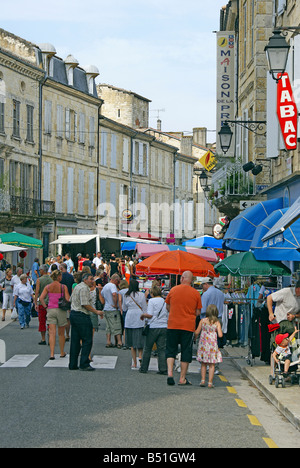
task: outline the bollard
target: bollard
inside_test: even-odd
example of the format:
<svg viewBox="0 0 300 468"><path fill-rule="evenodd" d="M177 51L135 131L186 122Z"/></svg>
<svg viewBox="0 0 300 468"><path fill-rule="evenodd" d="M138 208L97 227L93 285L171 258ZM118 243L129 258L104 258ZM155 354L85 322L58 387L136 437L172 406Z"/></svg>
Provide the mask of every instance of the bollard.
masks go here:
<svg viewBox="0 0 300 468"><path fill-rule="evenodd" d="M0 364L4 364L6 361L6 348L4 340L0 340Z"/></svg>

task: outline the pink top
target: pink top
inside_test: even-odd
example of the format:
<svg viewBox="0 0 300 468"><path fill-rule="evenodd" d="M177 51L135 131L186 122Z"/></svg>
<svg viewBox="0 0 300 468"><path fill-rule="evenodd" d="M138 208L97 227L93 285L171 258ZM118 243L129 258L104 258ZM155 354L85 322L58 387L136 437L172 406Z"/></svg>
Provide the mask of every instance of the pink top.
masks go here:
<svg viewBox="0 0 300 468"><path fill-rule="evenodd" d="M61 293L52 293L48 292L48 296L49 300L48 304L48 308L59 308L58 303L59 298L61 297Z"/></svg>
<svg viewBox="0 0 300 468"><path fill-rule="evenodd" d="M62 296L63 296L63 288L62 291L59 293L52 293L48 291L48 289L47 287L48 297L49 298L48 307L50 309L55 308L59 308L58 303L59 298Z"/></svg>

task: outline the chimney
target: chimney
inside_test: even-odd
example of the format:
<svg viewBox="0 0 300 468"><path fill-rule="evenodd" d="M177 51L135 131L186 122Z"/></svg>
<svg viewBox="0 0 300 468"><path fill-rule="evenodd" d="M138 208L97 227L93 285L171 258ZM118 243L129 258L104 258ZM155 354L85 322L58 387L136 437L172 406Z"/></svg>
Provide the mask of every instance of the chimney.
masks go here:
<svg viewBox="0 0 300 468"><path fill-rule="evenodd" d="M203 127L198 127L200 128L194 128L193 131L193 139L194 143L198 144L205 147L207 146L207 128Z"/></svg>
<svg viewBox="0 0 300 468"><path fill-rule="evenodd" d="M161 131L162 126L162 122L159 118L157 121L157 130L160 131Z"/></svg>

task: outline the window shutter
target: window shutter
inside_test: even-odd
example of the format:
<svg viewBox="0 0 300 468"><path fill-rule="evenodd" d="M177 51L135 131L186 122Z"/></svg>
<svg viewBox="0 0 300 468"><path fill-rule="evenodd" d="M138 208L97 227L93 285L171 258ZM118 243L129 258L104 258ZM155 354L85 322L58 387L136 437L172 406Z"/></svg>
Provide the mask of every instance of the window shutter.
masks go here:
<svg viewBox="0 0 300 468"><path fill-rule="evenodd" d="M129 170L129 143L127 138L124 138L123 141L123 165L122 167L123 171L128 172Z"/></svg>
<svg viewBox="0 0 300 468"><path fill-rule="evenodd" d="M111 168L116 169L117 167L117 138L116 134L112 133L111 136Z"/></svg>
<svg viewBox="0 0 300 468"><path fill-rule="evenodd" d="M67 197L67 212L71 214L73 213L73 192L74 174L74 169L69 167L68 168L68 184L67 188L68 192Z"/></svg>
<svg viewBox="0 0 300 468"><path fill-rule="evenodd" d="M56 168L56 212L61 213L63 212L62 205L62 195L63 197L62 190L62 167L61 165L57 165Z"/></svg>
<svg viewBox="0 0 300 468"><path fill-rule="evenodd" d="M43 199L47 201L49 201L51 200L50 193L51 195L50 179L51 181L50 168L50 163L46 162L45 161L43 165L44 167L44 172L43 176L44 180L44 190Z"/></svg>
<svg viewBox="0 0 300 468"><path fill-rule="evenodd" d="M89 172L89 176L88 195L88 214L89 216L93 216L94 214L94 174L93 172Z"/></svg>
<svg viewBox="0 0 300 468"><path fill-rule="evenodd" d="M79 174L78 191L78 214L83 215L84 215L84 170L80 169L82 170L79 170Z"/></svg>

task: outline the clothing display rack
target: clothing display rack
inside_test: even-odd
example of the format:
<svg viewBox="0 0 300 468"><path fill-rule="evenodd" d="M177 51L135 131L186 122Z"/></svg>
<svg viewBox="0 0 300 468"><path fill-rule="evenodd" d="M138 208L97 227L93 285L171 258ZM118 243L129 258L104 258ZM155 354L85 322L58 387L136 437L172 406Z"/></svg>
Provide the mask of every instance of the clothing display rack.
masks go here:
<svg viewBox="0 0 300 468"><path fill-rule="evenodd" d="M225 301L223 309L222 321L223 341L223 346L244 347L248 347L248 354L246 358L248 364L253 366L257 357L268 364L270 361L270 337L268 327L269 322L268 315L268 310L265 303L265 298L258 304L260 286L256 285L251 285L248 290L247 294L241 290L229 290L225 291Z"/></svg>

